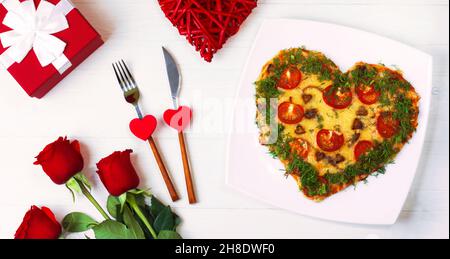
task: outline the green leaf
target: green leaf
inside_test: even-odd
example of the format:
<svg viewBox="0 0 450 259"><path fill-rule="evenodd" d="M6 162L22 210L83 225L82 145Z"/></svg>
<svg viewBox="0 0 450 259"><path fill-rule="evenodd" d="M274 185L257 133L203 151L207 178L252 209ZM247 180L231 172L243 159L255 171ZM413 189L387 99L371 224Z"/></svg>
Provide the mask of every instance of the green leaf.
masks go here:
<svg viewBox="0 0 450 259"><path fill-rule="evenodd" d="M62 222L62 225L65 231L73 233L83 232L88 230L95 226L97 224L99 224L94 219L87 215L83 213L78 212L74 212L69 214L65 216Z"/></svg>
<svg viewBox="0 0 450 259"><path fill-rule="evenodd" d="M154 196L151 197L151 202L150 211L153 217L156 218L166 207Z"/></svg>
<svg viewBox="0 0 450 259"><path fill-rule="evenodd" d="M132 232L127 227L127 226L119 222L111 220L107 220L93 227L93 230L95 234L96 239L135 239L135 237Z"/></svg>
<svg viewBox="0 0 450 259"><path fill-rule="evenodd" d="M174 215L171 210L170 207L165 207L159 214L156 218L154 222L154 225L155 231L159 233L160 231L165 230L174 230L175 226L174 217Z"/></svg>
<svg viewBox="0 0 450 259"><path fill-rule="evenodd" d="M174 231L181 223L181 219L178 215L174 214L175 219L174 222Z"/></svg>
<svg viewBox="0 0 450 259"><path fill-rule="evenodd" d="M118 198L110 195L107 199L107 210L112 217L117 218L117 206L120 206L120 202L119 202Z"/></svg>
<svg viewBox="0 0 450 259"><path fill-rule="evenodd" d="M127 193L123 193L125 194L120 195L118 198L120 202L120 203L123 207L123 203L124 205L127 199Z"/></svg>
<svg viewBox="0 0 450 259"><path fill-rule="evenodd" d="M123 209L123 206L125 201L119 197L115 197L110 195L107 200L107 209L110 215L117 219L118 217L118 213L122 213Z"/></svg>
<svg viewBox="0 0 450 259"><path fill-rule="evenodd" d="M181 235L174 231L164 230L159 233L157 238L160 239L182 239Z"/></svg>
<svg viewBox="0 0 450 259"><path fill-rule="evenodd" d="M134 239L145 239L145 236L143 231L139 224L134 217L131 211L128 207L129 206L124 206L123 215L124 222L133 235L134 237Z"/></svg>
<svg viewBox="0 0 450 259"><path fill-rule="evenodd" d="M155 218L154 224L157 225L155 228L156 231L159 232L159 230L175 230L177 226L181 223L181 219L174 213L172 211L170 207L166 207L163 203L159 201L156 197L152 196L151 199L150 211L151 215ZM160 227L160 228L161 229L157 230L156 229Z"/></svg>

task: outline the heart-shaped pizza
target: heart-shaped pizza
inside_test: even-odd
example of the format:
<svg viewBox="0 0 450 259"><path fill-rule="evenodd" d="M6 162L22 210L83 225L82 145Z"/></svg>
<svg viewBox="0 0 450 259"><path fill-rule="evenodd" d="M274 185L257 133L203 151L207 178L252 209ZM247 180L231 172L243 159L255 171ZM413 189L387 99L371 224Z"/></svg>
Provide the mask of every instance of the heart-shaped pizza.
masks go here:
<svg viewBox="0 0 450 259"><path fill-rule="evenodd" d="M358 63L346 73L341 72L339 68L322 53L301 48L295 48L282 51L265 65L256 83L256 95L258 110L256 119L260 132L260 143L269 147L271 154L285 165L287 175L293 176L302 192L310 199L320 201L366 178L372 174L383 174L387 164L392 163L395 157L409 140L417 128L419 110L418 103L420 99L413 86L403 77L402 73L379 64Z"/></svg>

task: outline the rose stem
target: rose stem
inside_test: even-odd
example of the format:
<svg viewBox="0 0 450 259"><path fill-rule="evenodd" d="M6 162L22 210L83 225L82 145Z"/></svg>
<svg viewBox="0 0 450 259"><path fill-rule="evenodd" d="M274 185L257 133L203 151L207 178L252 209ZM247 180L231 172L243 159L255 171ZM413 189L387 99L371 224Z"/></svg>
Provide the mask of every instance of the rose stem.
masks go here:
<svg viewBox="0 0 450 259"><path fill-rule="evenodd" d="M90 192L85 186L82 182L77 179L76 180L80 187L83 194L94 206L106 220L110 220L111 219L108 215L100 205L95 199Z"/></svg>
<svg viewBox="0 0 450 259"><path fill-rule="evenodd" d="M148 221L144 214L143 214L141 210L137 204L135 198L133 194L127 196L130 198L128 200L128 202L133 209L144 224L150 232L153 238L156 239L157 239L157 235L155 231Z"/></svg>

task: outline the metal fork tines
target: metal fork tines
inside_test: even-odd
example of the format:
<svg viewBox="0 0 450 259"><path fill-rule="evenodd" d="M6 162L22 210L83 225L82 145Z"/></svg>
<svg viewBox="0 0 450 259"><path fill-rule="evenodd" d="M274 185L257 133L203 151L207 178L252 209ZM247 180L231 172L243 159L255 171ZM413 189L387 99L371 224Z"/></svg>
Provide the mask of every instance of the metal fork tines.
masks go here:
<svg viewBox="0 0 450 259"><path fill-rule="evenodd" d="M138 103L140 96L139 90L135 80L127 66L123 60L112 64L116 76L120 86L122 90L126 101L134 106L139 118L143 120L143 114L140 109ZM165 183L173 202L179 199L179 197L172 181L170 175L167 170L161 155L157 146L152 136L148 140L154 156L160 170Z"/></svg>
<svg viewBox="0 0 450 259"><path fill-rule="evenodd" d="M140 97L140 93L137 85L135 80L127 66L125 62L122 60L113 64L113 68L120 86L123 92L126 101L134 106L138 114L139 118L143 119L143 115L139 107L138 101Z"/></svg>

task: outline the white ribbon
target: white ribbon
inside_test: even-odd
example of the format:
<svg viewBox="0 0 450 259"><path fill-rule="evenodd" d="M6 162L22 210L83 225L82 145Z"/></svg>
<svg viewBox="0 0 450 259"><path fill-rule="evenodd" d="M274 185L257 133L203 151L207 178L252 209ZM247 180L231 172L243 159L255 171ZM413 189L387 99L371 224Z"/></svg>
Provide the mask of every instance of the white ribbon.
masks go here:
<svg viewBox="0 0 450 259"><path fill-rule="evenodd" d="M21 2L18 0L0 0L0 1L8 11L2 23L13 30L11 30L0 34L0 39L3 47L8 48L0 57L0 62L7 67L11 66L14 62L21 63L32 49L42 67L53 64L58 71L61 74L71 66L70 62L64 54L66 43L52 34L65 30L70 27L69 26L66 16L73 8L72 4L65 0L61 0L56 6L45 0L41 0L38 7L36 8L33 0L28 0Z"/></svg>

